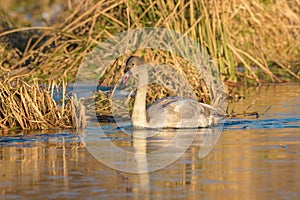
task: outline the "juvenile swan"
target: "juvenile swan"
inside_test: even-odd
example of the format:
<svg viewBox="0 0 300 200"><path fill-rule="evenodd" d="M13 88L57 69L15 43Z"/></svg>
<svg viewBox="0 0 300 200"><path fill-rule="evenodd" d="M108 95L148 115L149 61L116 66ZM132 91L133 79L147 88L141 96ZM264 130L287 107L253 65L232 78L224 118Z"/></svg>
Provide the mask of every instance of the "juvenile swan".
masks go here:
<svg viewBox="0 0 300 200"><path fill-rule="evenodd" d="M223 118L223 115L219 114L217 110L211 106L197 101L193 99L174 96L163 98L156 101L152 104L146 108L146 98L148 79L148 73L147 68L142 59L136 56L132 56L127 59L125 70L125 74L123 79L123 83L126 83L131 76L133 76L137 78L138 83L132 115L132 123L134 127L161 128L188 128L207 127L211 125L217 124L219 120Z"/></svg>

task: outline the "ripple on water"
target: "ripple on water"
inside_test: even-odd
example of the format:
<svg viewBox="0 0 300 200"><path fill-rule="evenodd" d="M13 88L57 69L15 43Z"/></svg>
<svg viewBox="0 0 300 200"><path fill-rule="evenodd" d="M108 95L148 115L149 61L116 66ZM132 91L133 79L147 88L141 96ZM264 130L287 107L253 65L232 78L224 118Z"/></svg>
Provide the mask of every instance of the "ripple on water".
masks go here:
<svg viewBox="0 0 300 200"><path fill-rule="evenodd" d="M200 144L193 145L180 159L160 170L149 173L134 174L119 172L104 165L93 157L86 149L78 145L80 141L77 135L67 131L62 131L54 133L45 133L37 132L30 134L8 135L0 136L0 194L5 199L15 198L34 199L43 199L50 196L54 198L103 199L127 198L162 199L219 199L299 199L300 177L299 169L300 165L300 111L299 96L300 86L282 86L276 87L262 88L246 95L247 98L229 106L234 106L234 110L241 113L256 99L254 104L248 111L256 111L260 113L271 105L271 109L256 119L228 119L225 124L224 131L215 147L206 157L199 159L198 155ZM130 145L130 137L125 139L117 137L119 130L109 123L102 126L103 133L117 145ZM155 147L169 140L163 138L159 138L146 146L151 148L151 144ZM95 127L91 132L95 131L100 127ZM97 139L102 139L99 133Z"/></svg>

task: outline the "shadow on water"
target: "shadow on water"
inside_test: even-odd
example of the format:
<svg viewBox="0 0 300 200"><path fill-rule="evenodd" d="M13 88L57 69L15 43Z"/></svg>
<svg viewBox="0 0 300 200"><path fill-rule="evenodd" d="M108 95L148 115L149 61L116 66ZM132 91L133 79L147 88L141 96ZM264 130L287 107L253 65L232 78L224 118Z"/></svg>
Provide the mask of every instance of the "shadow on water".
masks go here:
<svg viewBox="0 0 300 200"><path fill-rule="evenodd" d="M80 140L78 135L67 130L49 132L39 131L27 133L21 132L14 134L8 133L0 135L0 191L1 199L9 199L22 198L28 199L49 198L63 198L120 199L174 199L178 198L191 199L245 199L267 199L271 198L288 199L299 199L300 195L300 128L300 96L299 92L300 86L283 85L244 90L246 98L239 101L230 103L229 110L242 113L249 105L254 104L248 110L261 113L270 106L272 107L257 119L227 119L224 125L224 130L221 135L218 131L214 133L213 129L198 129L194 135L186 130L164 130L157 132L139 130L131 130L129 126L121 129L112 124L101 123L101 134L98 127L86 130L87 136L86 140ZM158 151L169 144L173 144L173 153L164 154ZM185 144L190 145L181 155L181 151ZM132 154L132 158L122 153L122 150ZM144 173L128 173L124 171L142 172L153 171ZM176 135L181 136L180 140L173 140ZM107 148L107 143L118 148ZM112 168L122 168L123 172ZM95 147L94 151L86 147ZM133 131L136 137L132 136Z"/></svg>

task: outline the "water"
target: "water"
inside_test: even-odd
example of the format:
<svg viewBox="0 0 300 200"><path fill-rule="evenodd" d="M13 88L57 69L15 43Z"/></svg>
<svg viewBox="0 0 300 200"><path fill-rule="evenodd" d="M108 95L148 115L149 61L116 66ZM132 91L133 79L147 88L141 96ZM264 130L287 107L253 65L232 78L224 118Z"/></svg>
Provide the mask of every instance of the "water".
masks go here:
<svg viewBox="0 0 300 200"><path fill-rule="evenodd" d="M84 146L80 141L78 136L67 130L47 132L39 131L24 133L2 133L0 140L0 199L39 199L43 198L56 199L185 199L300 199L300 100L299 85L283 85L244 90L246 98L229 104L229 111L233 110L237 113L241 113L251 104L248 113L259 113L258 119L253 115L226 120L222 134L209 138L201 131L197 133L194 142L186 152L177 160L162 169L147 173L136 174L117 171L99 162ZM113 143L121 148L128 150L132 149L135 143L132 138L110 124L102 124L105 137L109 138ZM148 150L154 151L172 140L173 133L165 132L159 137L149 141L147 145ZM117 154L107 153L111 160L117 159ZM210 152L210 146L203 145L217 142ZM199 152L204 154L204 158L199 159ZM150 163L154 160L148 158L144 161Z"/></svg>

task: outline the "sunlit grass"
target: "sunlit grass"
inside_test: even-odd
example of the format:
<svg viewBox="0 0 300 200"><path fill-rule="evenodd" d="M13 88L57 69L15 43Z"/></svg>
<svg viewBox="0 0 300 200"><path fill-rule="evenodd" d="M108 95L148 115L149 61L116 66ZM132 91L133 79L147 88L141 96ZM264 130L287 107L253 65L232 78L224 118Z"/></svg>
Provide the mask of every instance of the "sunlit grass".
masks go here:
<svg viewBox="0 0 300 200"><path fill-rule="evenodd" d="M75 76L78 68L82 60L93 47L105 39L125 30L144 27L163 27L172 29L190 37L197 41L208 51L212 58L218 65L225 81L235 82L239 80L255 83L262 83L266 81L280 82L289 75L294 78L299 79L299 54L300 39L299 33L300 13L293 8L300 5L300 1L249 1L245 0L231 1L212 1L204 0L196 1L192 0L186 1L181 0L167 1L160 0L143 2L135 0L126 1L112 0L99 0L95 3L87 0L79 3L77 7L73 5L71 14L65 17L65 21L50 27L36 27L16 28L0 33L3 42L1 52L8 51L3 54L17 54L18 56L13 55L14 59L0 58L1 67L13 74L20 73L32 73L39 76L47 74L51 77L65 73L72 81ZM11 41L20 45L9 49ZM17 41L16 35L21 35ZM283 73L276 73L278 70ZM287 74L281 77L280 74Z"/></svg>
<svg viewBox="0 0 300 200"><path fill-rule="evenodd" d="M129 0L85 0L67 4L65 10L60 13L62 21L57 21L50 26L37 26L17 27L6 12L0 11L1 22L0 33L0 77L6 76L1 83L1 113L0 126L5 128L17 126L26 129L42 129L54 127L74 127L74 122L70 117L69 109L70 104L59 106L50 97L47 90L41 90L34 78L45 80L65 77L63 78L68 82L74 81L78 69L84 58L98 45L103 41L123 31L146 27L152 27L167 28L188 36L199 43L209 54L220 70L224 82L233 85L237 83L248 84L262 84L268 82L280 82L300 79L300 11L294 8L300 8L300 0L269 0L265 1L259 0L250 1L246 0L227 1L215 0L176 0L172 1L156 0L147 1ZM200 75L196 73L192 65L187 64L185 58L180 58L167 52L157 50L145 51L132 52L142 57L148 62L154 62L165 63L185 74L196 93L200 101L207 102L209 98L209 93ZM108 68L104 76L99 77L101 85L115 85L122 75L127 54L120 56L116 63ZM148 91L148 103L167 94L159 94L157 89L153 88ZM99 112L105 107L105 112L110 113L109 101L106 97L99 100L106 102L105 106L101 104ZM43 101L47 108L40 107L39 101ZM21 76L27 78L15 78Z"/></svg>
<svg viewBox="0 0 300 200"><path fill-rule="evenodd" d="M19 76L14 78L6 78L0 81L0 128L4 130L15 128L26 129L24 130L45 129L70 128L80 128L80 126L84 126L84 120L80 115L80 105L74 96L67 99L66 88L66 82L62 81L59 85L57 80L49 80L47 84L40 85L38 80L33 80L29 82L24 82ZM61 86L62 94L62 99L58 102L54 100L53 95L55 91Z"/></svg>

